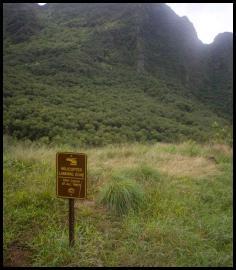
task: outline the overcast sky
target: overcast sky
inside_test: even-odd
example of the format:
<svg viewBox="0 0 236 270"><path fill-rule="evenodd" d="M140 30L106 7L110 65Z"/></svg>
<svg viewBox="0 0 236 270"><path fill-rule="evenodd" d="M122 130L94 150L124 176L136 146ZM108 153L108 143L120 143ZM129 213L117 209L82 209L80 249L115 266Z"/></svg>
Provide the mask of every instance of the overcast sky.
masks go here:
<svg viewBox="0 0 236 270"><path fill-rule="evenodd" d="M218 33L227 32L233 32L233 3L165 3L169 6L180 16L187 16L194 26L197 32L199 39L204 43L208 44L212 42ZM46 3L39 3L40 5L44 5Z"/></svg>
<svg viewBox="0 0 236 270"><path fill-rule="evenodd" d="M218 33L227 32L233 32L233 3L165 3L169 6L180 16L187 16L194 26L198 34L198 38L204 43L208 44L212 42Z"/></svg>

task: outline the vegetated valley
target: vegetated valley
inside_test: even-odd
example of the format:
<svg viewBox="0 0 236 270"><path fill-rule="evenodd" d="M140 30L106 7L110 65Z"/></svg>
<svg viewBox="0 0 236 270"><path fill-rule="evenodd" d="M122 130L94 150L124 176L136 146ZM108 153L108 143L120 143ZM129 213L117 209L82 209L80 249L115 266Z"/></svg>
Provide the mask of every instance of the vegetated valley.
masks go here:
<svg viewBox="0 0 236 270"><path fill-rule="evenodd" d="M4 3L3 8L3 148L4 202L4 266L232 266L232 60L232 33L220 33L212 44L206 45L199 40L192 24L187 17L178 17L166 4L88 3L49 3L42 7L36 4ZM75 245L73 249L68 247L68 200L56 198L55 181L56 177L55 158L58 151L82 152L88 154L88 199L76 202Z"/></svg>

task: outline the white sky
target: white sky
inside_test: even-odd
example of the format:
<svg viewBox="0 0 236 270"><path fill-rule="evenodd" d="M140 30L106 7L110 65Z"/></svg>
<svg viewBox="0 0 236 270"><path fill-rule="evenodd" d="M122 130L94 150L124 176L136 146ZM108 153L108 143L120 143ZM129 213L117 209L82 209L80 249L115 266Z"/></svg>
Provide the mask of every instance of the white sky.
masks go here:
<svg viewBox="0 0 236 270"><path fill-rule="evenodd" d="M227 32L233 32L233 3L165 3L169 6L174 10L177 15L182 16L187 16L188 18L193 24L197 32L199 38L203 43L207 44L212 43L215 37L218 33ZM37 3L40 5L44 5L47 3Z"/></svg>
<svg viewBox="0 0 236 270"><path fill-rule="evenodd" d="M227 32L233 32L233 3L165 3L173 9L177 15L182 16L187 16L188 18L193 24L197 32L199 38L203 43L208 44L212 42L218 33Z"/></svg>

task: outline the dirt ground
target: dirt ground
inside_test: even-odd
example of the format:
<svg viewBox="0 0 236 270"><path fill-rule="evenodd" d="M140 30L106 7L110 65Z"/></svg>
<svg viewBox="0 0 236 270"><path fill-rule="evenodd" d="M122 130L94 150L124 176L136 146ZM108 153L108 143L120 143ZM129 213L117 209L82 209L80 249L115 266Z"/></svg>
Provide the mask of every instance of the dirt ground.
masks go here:
<svg viewBox="0 0 236 270"><path fill-rule="evenodd" d="M31 263L29 259L31 254L32 253L28 250L26 250L22 247L16 246L18 245L14 245L10 247L8 251L9 255L7 259L3 262L4 267L24 267L31 266Z"/></svg>

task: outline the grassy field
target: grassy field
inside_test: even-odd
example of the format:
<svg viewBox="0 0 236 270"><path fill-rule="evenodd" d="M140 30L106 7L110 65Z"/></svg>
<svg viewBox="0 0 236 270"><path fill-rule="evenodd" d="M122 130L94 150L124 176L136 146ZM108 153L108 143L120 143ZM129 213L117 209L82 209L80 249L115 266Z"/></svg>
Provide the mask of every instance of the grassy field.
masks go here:
<svg viewBox="0 0 236 270"><path fill-rule="evenodd" d="M145 144L113 145L100 148L81 149L80 147L60 146L49 147L28 142L16 142L4 136L4 217L4 266L233 266L232 244L232 180L232 149L223 144L200 145L190 141L179 144L170 144L158 143L151 145ZM88 199L84 201L76 201L75 245L73 249L68 247L68 200L56 197L55 157L57 151L85 152L88 156Z"/></svg>

